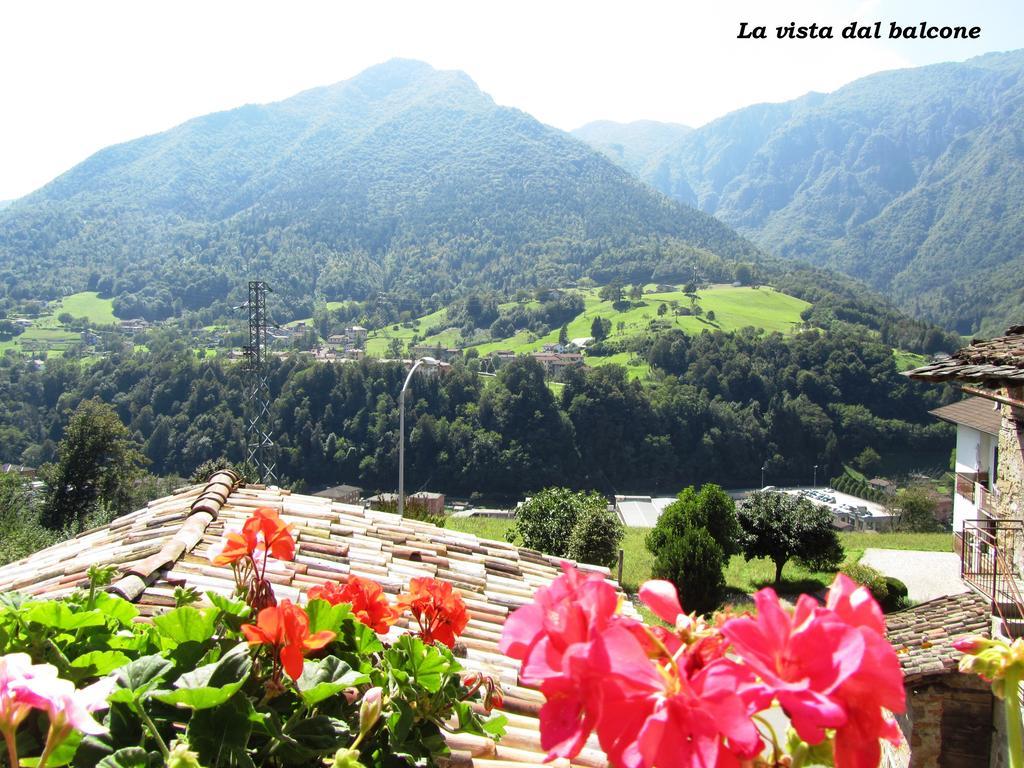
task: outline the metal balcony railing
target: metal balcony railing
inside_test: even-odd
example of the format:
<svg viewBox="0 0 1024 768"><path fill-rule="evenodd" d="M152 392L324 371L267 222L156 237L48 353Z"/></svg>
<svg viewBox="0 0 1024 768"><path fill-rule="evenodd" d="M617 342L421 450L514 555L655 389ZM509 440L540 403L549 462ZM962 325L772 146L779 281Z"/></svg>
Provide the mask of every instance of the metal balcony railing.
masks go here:
<svg viewBox="0 0 1024 768"><path fill-rule="evenodd" d="M1021 594L1021 581L1017 559L1020 546L1024 546L1024 521L987 518L965 521L962 534L957 535L956 548L961 558L961 577L990 600L993 614L1000 619L1005 634L1012 638L1024 636L1024 599Z"/></svg>

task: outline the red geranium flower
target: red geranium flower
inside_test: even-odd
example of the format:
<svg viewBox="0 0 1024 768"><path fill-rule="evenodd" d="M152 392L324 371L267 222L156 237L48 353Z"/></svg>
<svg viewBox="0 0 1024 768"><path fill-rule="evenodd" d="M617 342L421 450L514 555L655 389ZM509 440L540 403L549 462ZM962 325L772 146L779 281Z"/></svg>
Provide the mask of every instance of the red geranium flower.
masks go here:
<svg viewBox="0 0 1024 768"><path fill-rule="evenodd" d="M409 609L420 626L420 636L426 644L438 640L450 648L454 647L456 637L463 631L468 623L468 613L460 595L454 592L450 583L425 577L411 579L408 593L399 596L398 605L402 610Z"/></svg>
<svg viewBox="0 0 1024 768"><path fill-rule="evenodd" d="M389 604L381 586L377 582L354 575L350 575L347 582L343 587L333 581L322 585L313 587L307 591L309 600L322 599L333 605L344 603L349 604L355 617L361 622L381 634L386 633L399 616L399 612Z"/></svg>
<svg viewBox="0 0 1024 768"><path fill-rule="evenodd" d="M258 613L257 625L243 624L241 629L250 645L260 645L264 644L272 646L285 671L294 681L301 676L304 652L322 649L335 638L335 633L330 631L321 631L311 635L309 631L309 618L302 608L285 599L277 606L265 608Z"/></svg>
<svg viewBox="0 0 1024 768"><path fill-rule="evenodd" d="M220 544L220 550L213 553L212 562L216 565L225 565L234 563L246 557L251 557L255 566L269 554L281 560L293 560L295 551L295 543L288 526L280 518L277 511L267 506L256 510L244 524L241 533L230 532L225 534Z"/></svg>

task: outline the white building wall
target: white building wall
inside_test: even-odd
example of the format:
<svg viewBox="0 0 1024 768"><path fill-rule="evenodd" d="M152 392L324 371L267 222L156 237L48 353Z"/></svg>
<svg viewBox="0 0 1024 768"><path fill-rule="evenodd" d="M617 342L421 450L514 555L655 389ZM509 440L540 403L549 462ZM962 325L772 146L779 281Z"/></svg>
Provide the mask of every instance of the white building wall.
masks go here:
<svg viewBox="0 0 1024 768"><path fill-rule="evenodd" d="M988 474L990 487L994 486L993 468L995 467L997 438L961 424L957 428L955 470L959 474L972 475L979 472ZM978 519L981 515L972 500L964 498L954 490L953 525L954 532L962 532L964 520Z"/></svg>

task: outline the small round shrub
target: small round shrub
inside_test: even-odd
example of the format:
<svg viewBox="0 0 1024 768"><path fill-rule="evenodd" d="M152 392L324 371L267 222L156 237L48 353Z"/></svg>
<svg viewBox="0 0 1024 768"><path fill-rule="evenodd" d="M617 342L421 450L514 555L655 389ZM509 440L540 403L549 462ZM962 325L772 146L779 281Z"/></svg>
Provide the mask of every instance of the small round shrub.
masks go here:
<svg viewBox="0 0 1024 768"><path fill-rule="evenodd" d="M888 587L890 593L902 598L907 598L909 593L908 588L904 582L894 577L886 576L885 581Z"/></svg>
<svg viewBox="0 0 1024 768"><path fill-rule="evenodd" d="M878 570L860 563L848 563L841 566L840 571L857 583L868 588L876 600L882 607L884 612L892 609L887 607L890 603L889 587L885 576Z"/></svg>
<svg viewBox="0 0 1024 768"><path fill-rule="evenodd" d="M580 513L572 530L568 545L568 557L579 562L612 567L617 560L618 550L624 534L624 527L615 514L602 507L589 506Z"/></svg>
<svg viewBox="0 0 1024 768"><path fill-rule="evenodd" d="M721 548L705 527L691 527L680 536L668 539L657 553L652 571L653 577L671 581L679 592L683 608L687 612L709 613L719 607L724 594L725 580L723 569L725 557Z"/></svg>

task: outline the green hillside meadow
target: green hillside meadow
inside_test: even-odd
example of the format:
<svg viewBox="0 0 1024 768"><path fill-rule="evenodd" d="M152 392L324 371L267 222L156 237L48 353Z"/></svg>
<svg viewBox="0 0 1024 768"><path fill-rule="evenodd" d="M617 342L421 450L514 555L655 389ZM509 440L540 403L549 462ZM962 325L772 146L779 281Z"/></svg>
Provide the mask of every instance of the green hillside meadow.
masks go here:
<svg viewBox="0 0 1024 768"><path fill-rule="evenodd" d="M70 313L74 318L86 318L93 325L110 325L117 322L110 299L100 298L96 292L80 292L51 303L46 314L33 319L33 325L12 340L0 342L0 356L10 348L19 353L38 352L44 351L49 355L61 355L69 345L79 340L81 334L63 329L57 318L64 312Z"/></svg>
<svg viewBox="0 0 1024 768"><path fill-rule="evenodd" d="M802 322L800 313L811 304L768 287L713 286L696 292L697 300L703 312L702 316L675 316L673 306L687 307L691 306L691 297L682 291L654 292L655 285L648 285L640 303L624 311L617 311L610 301L600 300L598 288L579 290L584 298L585 310L567 325L569 339L589 336L594 317L608 318L612 323L610 341L622 340L647 333L651 320L659 320L692 335L707 330L733 331L749 326L786 334ZM413 321L411 327L391 326L370 333L365 350L370 357L386 357L388 344L394 337L406 344L416 334L443 325L448 310L442 309ZM557 343L560 329L556 328L539 338L524 330L510 337L473 345L483 357L498 350L509 350L519 354L541 351L545 345ZM588 359L590 365L620 364L628 368L631 378L643 377L649 370L647 364L630 352ZM459 329L449 328L424 338L423 345L456 346L460 339ZM658 310L661 304L668 306L665 314L659 317ZM502 310L514 305L510 303L501 305ZM707 319L710 312L714 312L714 321Z"/></svg>

